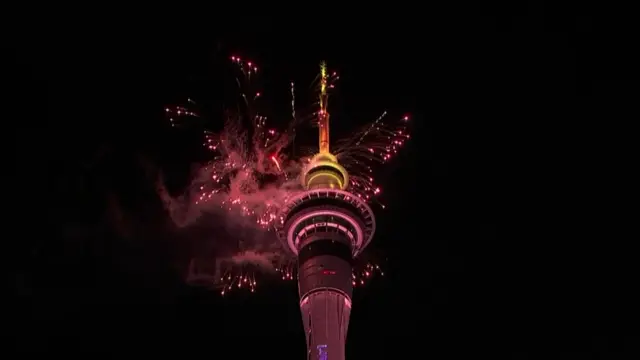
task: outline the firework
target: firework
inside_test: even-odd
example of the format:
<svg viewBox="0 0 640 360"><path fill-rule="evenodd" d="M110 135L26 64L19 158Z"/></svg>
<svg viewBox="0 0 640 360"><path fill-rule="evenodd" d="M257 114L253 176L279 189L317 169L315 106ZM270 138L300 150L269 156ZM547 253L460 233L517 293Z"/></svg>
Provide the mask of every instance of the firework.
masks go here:
<svg viewBox="0 0 640 360"><path fill-rule="evenodd" d="M301 153L294 142L297 128L309 119L315 119L311 125L322 127L326 125L325 137L320 139L320 146L329 147L327 101L330 90L334 88L339 77L337 73L328 71L324 63L318 80L319 102L313 111L305 113L297 108L294 83L290 85L291 103L291 114L286 121L272 121L260 111L260 103L263 95L259 85L258 67L255 62L234 56L230 59L236 69L240 103L239 110L226 113L223 129L219 131L212 130L215 126L203 128L203 146L210 154L210 161L200 168L187 192L181 199L185 201L180 211L182 218L188 217L190 221L175 221L183 225L193 224L204 212L221 211L231 216L244 218L265 232L271 230L278 220L277 215L288 199L302 190L300 176L310 157L292 155ZM353 136L334 142L333 152L349 174L349 187L351 192L366 201L384 207L378 200L382 191L374 176L376 164L382 164L392 159L409 138L408 128L409 116L405 115L397 121L390 120L385 111L374 121L355 132ZM225 271L218 269L215 281L224 295L233 289L246 289L254 292L258 282L254 273L257 267L247 265L247 249L241 249L237 254L217 261L225 266ZM171 126L179 127L189 123L191 119L200 117L195 102L189 100L186 105L167 107L165 112ZM296 276L291 259L285 259L281 256L261 256L273 264L271 269L285 280L294 280ZM378 265L368 262L354 268L353 279L355 285L362 285L375 274L383 274ZM249 248L253 252L251 256L257 259L262 253Z"/></svg>

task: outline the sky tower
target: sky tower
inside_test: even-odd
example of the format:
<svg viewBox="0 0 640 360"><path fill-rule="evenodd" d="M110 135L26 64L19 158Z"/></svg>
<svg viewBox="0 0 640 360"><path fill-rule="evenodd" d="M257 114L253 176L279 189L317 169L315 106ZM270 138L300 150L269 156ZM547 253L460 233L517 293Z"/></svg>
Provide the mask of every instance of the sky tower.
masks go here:
<svg viewBox="0 0 640 360"><path fill-rule="evenodd" d="M352 290L352 261L370 242L375 230L375 220L372 210L363 200L347 191L350 176L330 151L329 142L329 114L327 110L327 75L326 64L321 63L320 106L318 113L319 137L319 151L306 167L301 177L305 191L289 200L282 213L278 236L283 243L298 258L298 282L301 312L305 331L308 352L307 359L330 360L341 360L345 358L345 344L350 315Z"/></svg>

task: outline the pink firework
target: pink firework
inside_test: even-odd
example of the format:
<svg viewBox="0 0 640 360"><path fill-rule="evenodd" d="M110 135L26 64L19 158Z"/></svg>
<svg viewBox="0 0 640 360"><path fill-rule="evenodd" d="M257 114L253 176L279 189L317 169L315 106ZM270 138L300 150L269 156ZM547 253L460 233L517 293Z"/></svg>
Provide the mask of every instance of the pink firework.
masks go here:
<svg viewBox="0 0 640 360"><path fill-rule="evenodd" d="M222 210L231 216L245 218L254 226L267 231L274 227L278 213L289 197L302 190L299 177L310 156L291 156L303 152L293 148L296 131L301 124L312 122L317 118L317 109L305 112L297 108L294 83L291 83L291 113L282 120L272 121L259 110L264 91L259 87L258 67L255 62L232 56L231 61L236 68L240 102L239 111L226 112L222 131L203 130L203 146L210 154L210 161L200 168L186 193L180 198L184 201L176 219L188 217L190 221L179 221L185 225L193 224L203 212ZM409 138L409 115L402 116L396 121L390 121L385 110L377 119L355 132L353 136L337 141L333 146L335 154L349 174L349 188L351 192L371 203L385 207L378 201L382 190L375 180L375 166L390 161ZM294 279L295 275L290 259L272 255L273 249L269 249L269 256L264 256L273 266L256 265L256 261L243 260L237 255L235 260L223 259L227 269L218 269L212 280L226 294L229 290L245 288L254 291L257 285L255 270L269 268L280 273L284 279ZM186 105L167 107L164 112L173 127L189 126L192 120L200 116L193 101L189 100ZM378 265L366 261L354 270L353 279L357 285L376 274L382 273ZM329 89L334 88L339 77L334 71L323 85ZM252 256L260 255L262 249L238 249L238 254L252 252ZM165 203L172 201L165 194Z"/></svg>

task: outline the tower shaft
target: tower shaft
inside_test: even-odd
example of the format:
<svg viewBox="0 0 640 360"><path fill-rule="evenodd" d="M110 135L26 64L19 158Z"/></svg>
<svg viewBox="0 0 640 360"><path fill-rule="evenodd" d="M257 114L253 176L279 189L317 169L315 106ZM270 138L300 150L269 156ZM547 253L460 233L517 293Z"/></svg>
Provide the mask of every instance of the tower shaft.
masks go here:
<svg viewBox="0 0 640 360"><path fill-rule="evenodd" d="M339 233L319 233L306 240L306 244L301 248L298 259L298 281L300 296L300 308L303 321L308 352L307 360L345 360L345 346L351 308L352 282L351 248Z"/></svg>

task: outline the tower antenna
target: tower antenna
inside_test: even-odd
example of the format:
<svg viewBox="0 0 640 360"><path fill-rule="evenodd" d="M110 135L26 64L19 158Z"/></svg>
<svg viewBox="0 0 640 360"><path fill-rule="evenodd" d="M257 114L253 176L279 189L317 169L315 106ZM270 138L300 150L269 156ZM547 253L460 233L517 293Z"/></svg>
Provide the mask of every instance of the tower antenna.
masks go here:
<svg viewBox="0 0 640 360"><path fill-rule="evenodd" d="M318 117L319 131L319 153L324 154L330 153L329 142L329 114L327 110L328 101L327 84L328 77L327 72L326 63L321 61L320 68L320 76L321 74L320 82L319 105Z"/></svg>

